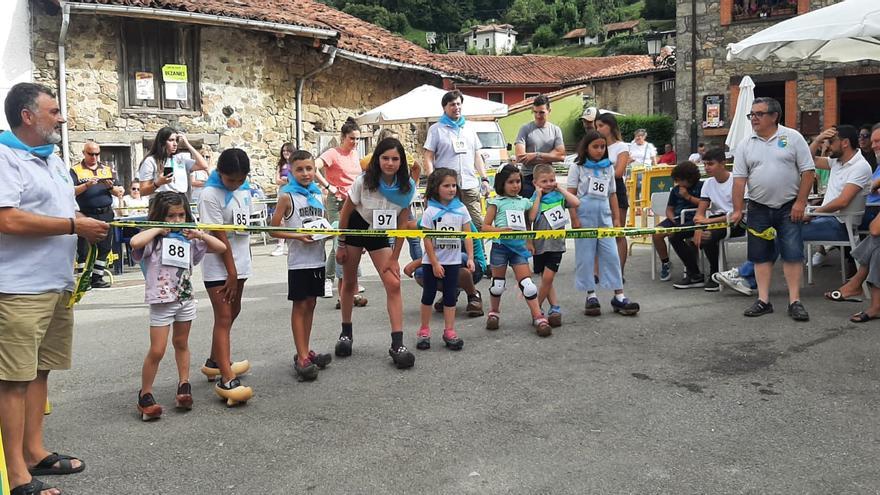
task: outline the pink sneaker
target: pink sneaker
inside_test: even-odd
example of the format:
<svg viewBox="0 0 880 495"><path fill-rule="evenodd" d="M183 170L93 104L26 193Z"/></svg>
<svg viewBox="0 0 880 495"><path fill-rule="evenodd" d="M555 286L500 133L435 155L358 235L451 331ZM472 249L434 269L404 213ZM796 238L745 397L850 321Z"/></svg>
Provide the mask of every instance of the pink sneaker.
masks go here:
<svg viewBox="0 0 880 495"><path fill-rule="evenodd" d="M451 328L444 329L443 339L447 348L451 350L457 351L462 349L464 344L463 340L457 336L455 330Z"/></svg>
<svg viewBox="0 0 880 495"><path fill-rule="evenodd" d="M416 348L420 350L425 350L430 349L430 327L421 327L417 333L417 341Z"/></svg>

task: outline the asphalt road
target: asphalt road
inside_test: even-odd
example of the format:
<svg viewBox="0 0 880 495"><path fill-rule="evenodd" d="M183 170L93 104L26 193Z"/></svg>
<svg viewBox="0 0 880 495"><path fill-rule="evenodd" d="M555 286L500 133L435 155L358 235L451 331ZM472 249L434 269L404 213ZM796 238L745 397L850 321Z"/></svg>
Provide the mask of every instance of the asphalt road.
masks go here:
<svg viewBox="0 0 880 495"><path fill-rule="evenodd" d="M363 280L370 305L355 309L354 356L335 360L313 384L296 382L292 368L293 350L286 293L285 258L268 257L271 247L254 247L256 272L244 290L244 310L234 329L233 357L251 359L252 371L243 379L257 393L248 405L228 410L198 371L210 347L211 308L202 288L198 291L200 311L191 335L195 408L186 414L170 411L157 422L142 423L135 408L142 360L148 346L148 315L137 271L124 276L119 288L90 292L76 310L75 369L50 376L50 396L55 411L47 418L46 437L49 449L82 457L88 465L84 473L46 479L71 494L430 493L880 493L880 369L880 324L850 324L846 318L863 305L823 301L821 292L840 283L835 264L819 269L816 286L803 290L811 322L798 324L786 317L780 267L774 274L776 313L753 320L740 315L752 300L731 292L677 291L668 283L650 280L648 247L637 246L627 269L627 293L644 308L635 319L610 314L607 293L601 295L604 313L599 319L580 315L584 296L572 289L572 252L566 256L558 283L567 322L548 339L539 339L530 328L524 301L511 289L503 298L501 331L487 332L481 318L457 320L466 348L457 354L439 347L417 353L416 367L401 372L393 367L387 353L389 333L381 284L370 267ZM340 329L334 299L319 299L312 347L330 352ZM404 281L406 342L414 348L420 290L412 280ZM157 378L156 397L163 405L172 406L177 380L170 348ZM731 259L742 260L744 253L735 249ZM435 337L442 320L435 315Z"/></svg>

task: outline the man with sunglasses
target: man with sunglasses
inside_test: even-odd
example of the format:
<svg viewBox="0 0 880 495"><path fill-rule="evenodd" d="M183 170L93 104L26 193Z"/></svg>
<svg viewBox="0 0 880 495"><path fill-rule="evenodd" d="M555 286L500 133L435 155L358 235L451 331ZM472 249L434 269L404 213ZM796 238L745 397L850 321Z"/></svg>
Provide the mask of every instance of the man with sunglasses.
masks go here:
<svg viewBox="0 0 880 495"><path fill-rule="evenodd" d="M112 208L113 196L121 199L124 189L119 183L112 167L99 161L100 153L100 147L96 142L88 141L83 148L83 160L70 168L70 174L75 186L76 200L83 215L106 222L112 221L114 217L114 212ZM98 254L90 280L92 288L109 288L111 284L103 279L106 267L106 259L112 247L112 240L110 235L97 243ZM77 274L81 273L88 253L89 244L83 237L79 237L77 247Z"/></svg>
<svg viewBox="0 0 880 495"><path fill-rule="evenodd" d="M809 321L809 315L800 301L799 293L802 274L803 246L801 229L809 193L815 177L815 167L812 154L804 137L795 130L778 124L782 113L780 104L774 99L761 97L754 100L749 117L754 133L736 146L733 173L733 210L730 221L736 225L743 217L745 187L748 183L749 198L747 223L749 232L747 243L748 259L755 264L755 274L758 287L758 298L752 306L744 312L745 316L755 317L774 312L769 300L769 294L773 265L777 257L781 255L789 294L788 315L796 321ZM771 227L776 231L775 239L761 234Z"/></svg>

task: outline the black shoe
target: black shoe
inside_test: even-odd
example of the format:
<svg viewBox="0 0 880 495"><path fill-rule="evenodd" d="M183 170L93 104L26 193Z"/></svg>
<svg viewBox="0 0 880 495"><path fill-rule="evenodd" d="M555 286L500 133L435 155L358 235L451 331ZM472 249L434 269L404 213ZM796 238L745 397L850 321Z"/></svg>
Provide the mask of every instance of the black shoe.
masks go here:
<svg viewBox="0 0 880 495"><path fill-rule="evenodd" d="M298 381L314 381L318 376L318 366L308 358L301 364L298 358L294 358L294 368Z"/></svg>
<svg viewBox="0 0 880 495"><path fill-rule="evenodd" d="M601 315L601 307L598 298L594 296L586 298L585 305L584 314L590 316L597 316Z"/></svg>
<svg viewBox="0 0 880 495"><path fill-rule="evenodd" d="M218 379L215 386L223 390L232 390L242 385L241 384L240 380L238 377L231 379L228 386L224 384L222 378Z"/></svg>
<svg viewBox="0 0 880 495"><path fill-rule="evenodd" d="M720 284L716 281L712 279L710 279L705 282L704 289L704 291L711 292L719 292L721 289Z"/></svg>
<svg viewBox="0 0 880 495"><path fill-rule="evenodd" d="M398 369L404 369L414 366L415 358L413 354L404 346L399 346L398 348L389 348L389 354Z"/></svg>
<svg viewBox="0 0 880 495"><path fill-rule="evenodd" d="M346 336L340 336L335 346L335 355L339 357L346 357L351 356L352 352L352 339Z"/></svg>
<svg viewBox="0 0 880 495"><path fill-rule="evenodd" d="M700 288L705 286L705 282L703 274L697 274L695 275L686 275L678 282L673 284L673 287L677 289L681 289Z"/></svg>
<svg viewBox="0 0 880 495"><path fill-rule="evenodd" d="M111 286L111 284L103 279L104 278L92 278L91 282L90 284L92 288L103 289L112 287Z"/></svg>
<svg viewBox="0 0 880 495"><path fill-rule="evenodd" d="M809 321L809 315L801 302L799 300L790 304L788 308L788 314L793 320L798 321Z"/></svg>
<svg viewBox="0 0 880 495"><path fill-rule="evenodd" d="M309 353L309 358L311 362L318 366L319 369L323 369L332 362L332 357L330 354L322 353L316 353L310 350Z"/></svg>
<svg viewBox="0 0 880 495"><path fill-rule="evenodd" d="M444 309L442 298L436 302L435 302L433 306L436 313L442 313Z"/></svg>
<svg viewBox="0 0 880 495"><path fill-rule="evenodd" d="M757 298L751 307L744 311L744 316L751 317L756 317L771 313L773 313L773 308L772 304L768 302L764 302Z"/></svg>

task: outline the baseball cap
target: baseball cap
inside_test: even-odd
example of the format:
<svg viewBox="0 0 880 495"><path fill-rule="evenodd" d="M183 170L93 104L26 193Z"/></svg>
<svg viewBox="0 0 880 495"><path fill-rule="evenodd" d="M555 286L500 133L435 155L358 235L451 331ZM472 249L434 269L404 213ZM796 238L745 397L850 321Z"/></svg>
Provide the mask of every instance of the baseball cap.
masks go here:
<svg viewBox="0 0 880 495"><path fill-rule="evenodd" d="M598 109L595 107L587 107L583 112L580 119L586 120L591 122L595 121L598 114Z"/></svg>

